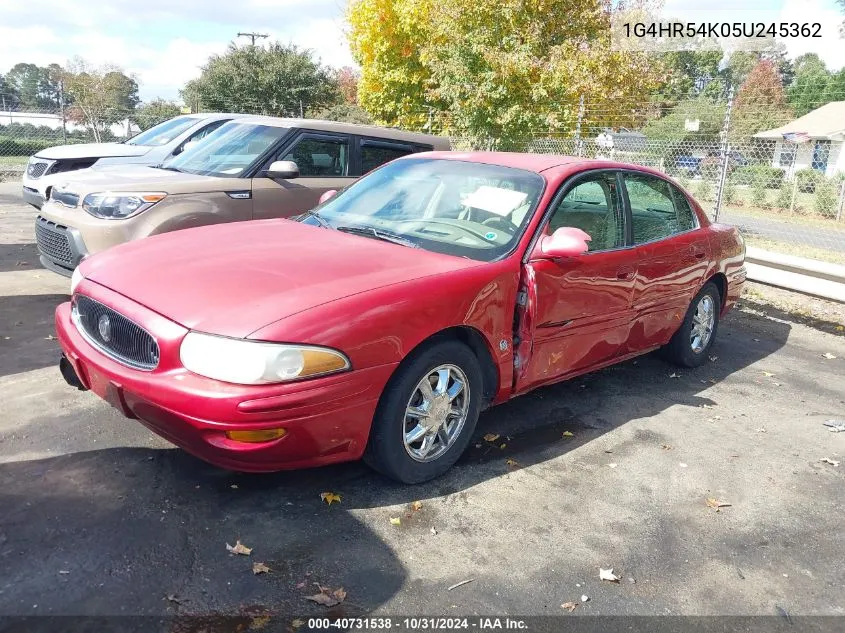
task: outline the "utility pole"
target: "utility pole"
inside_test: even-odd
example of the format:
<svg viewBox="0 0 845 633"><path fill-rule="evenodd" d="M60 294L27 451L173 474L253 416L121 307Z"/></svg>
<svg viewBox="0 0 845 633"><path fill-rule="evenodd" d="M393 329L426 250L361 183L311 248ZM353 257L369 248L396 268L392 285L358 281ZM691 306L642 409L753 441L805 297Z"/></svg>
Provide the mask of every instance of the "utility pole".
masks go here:
<svg viewBox="0 0 845 633"><path fill-rule="evenodd" d="M67 132L65 111L64 96L64 85L63 78L59 78L59 103L62 125L63 143L67 145Z"/></svg>
<svg viewBox="0 0 845 633"><path fill-rule="evenodd" d="M239 37L247 37L251 39L251 44L254 48L256 39L267 38L269 34L263 34L255 32L240 32L236 35Z"/></svg>

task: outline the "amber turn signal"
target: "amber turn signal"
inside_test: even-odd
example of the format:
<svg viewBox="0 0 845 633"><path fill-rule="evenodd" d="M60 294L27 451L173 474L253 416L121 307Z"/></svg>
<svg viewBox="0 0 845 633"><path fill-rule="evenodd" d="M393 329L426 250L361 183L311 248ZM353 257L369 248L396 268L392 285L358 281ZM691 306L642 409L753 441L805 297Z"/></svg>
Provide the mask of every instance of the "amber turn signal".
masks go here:
<svg viewBox="0 0 845 633"><path fill-rule="evenodd" d="M279 428L274 429L251 430L237 431L227 431L226 435L228 439L243 442L264 442L274 440L283 437L286 433L285 429Z"/></svg>

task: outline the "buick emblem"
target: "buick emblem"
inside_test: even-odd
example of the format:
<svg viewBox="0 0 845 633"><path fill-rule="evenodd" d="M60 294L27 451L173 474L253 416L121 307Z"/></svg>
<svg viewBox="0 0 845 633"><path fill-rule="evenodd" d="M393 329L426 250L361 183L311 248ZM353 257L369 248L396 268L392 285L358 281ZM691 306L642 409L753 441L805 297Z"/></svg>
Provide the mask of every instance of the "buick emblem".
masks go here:
<svg viewBox="0 0 845 633"><path fill-rule="evenodd" d="M98 321L98 330L101 337L104 342L110 342L111 336L111 323L108 315L103 314Z"/></svg>

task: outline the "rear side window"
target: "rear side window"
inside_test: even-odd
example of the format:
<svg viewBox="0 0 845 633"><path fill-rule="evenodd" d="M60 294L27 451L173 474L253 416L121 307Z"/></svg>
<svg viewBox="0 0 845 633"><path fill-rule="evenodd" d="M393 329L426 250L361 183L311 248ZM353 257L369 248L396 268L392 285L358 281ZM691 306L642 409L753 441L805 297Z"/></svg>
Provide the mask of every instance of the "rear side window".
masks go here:
<svg viewBox="0 0 845 633"><path fill-rule="evenodd" d="M406 155L413 153L411 148L400 146L392 146L363 143L361 149L362 175L388 162Z"/></svg>
<svg viewBox="0 0 845 633"><path fill-rule="evenodd" d="M349 151L349 142L345 139L322 139L306 137L300 140L279 159L293 161L299 166L300 176L341 177L348 175Z"/></svg>
<svg viewBox="0 0 845 633"><path fill-rule="evenodd" d="M676 188L662 179L642 174L625 174L624 178L632 214L632 228L634 244L641 244L666 238L695 228L694 214L685 196Z"/></svg>

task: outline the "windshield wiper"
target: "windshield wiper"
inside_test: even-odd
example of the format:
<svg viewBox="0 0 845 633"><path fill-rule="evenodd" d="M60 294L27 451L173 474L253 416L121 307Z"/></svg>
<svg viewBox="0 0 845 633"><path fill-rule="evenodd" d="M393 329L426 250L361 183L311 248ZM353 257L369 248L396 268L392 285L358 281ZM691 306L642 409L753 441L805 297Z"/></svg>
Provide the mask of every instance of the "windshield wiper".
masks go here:
<svg viewBox="0 0 845 633"><path fill-rule="evenodd" d="M380 240L393 243L398 244L412 248L419 248L418 244L397 234L372 227L360 226L336 226L336 230L366 237L373 237Z"/></svg>
<svg viewBox="0 0 845 633"><path fill-rule="evenodd" d="M155 168L172 171L180 173L184 173L180 169L175 167L166 165L162 163L153 166L155 167Z"/></svg>

